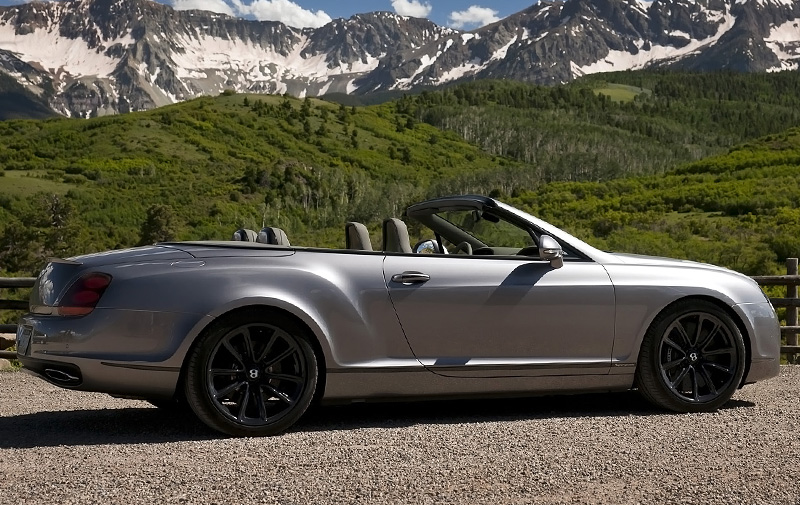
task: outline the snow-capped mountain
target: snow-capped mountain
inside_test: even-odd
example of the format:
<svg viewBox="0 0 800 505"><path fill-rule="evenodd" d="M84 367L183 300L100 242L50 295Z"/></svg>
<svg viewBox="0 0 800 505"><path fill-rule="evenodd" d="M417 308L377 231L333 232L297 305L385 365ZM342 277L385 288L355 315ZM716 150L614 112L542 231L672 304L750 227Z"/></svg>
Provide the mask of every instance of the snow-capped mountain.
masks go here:
<svg viewBox="0 0 800 505"><path fill-rule="evenodd" d="M333 92L363 93L448 83L459 79L508 78L541 83L566 82L588 73L662 66L699 70L728 69L740 71L797 70L800 62L800 3L795 0L655 0L650 4L635 0L543 0L515 15L470 33L437 26L430 21L379 12L338 19L318 29L297 29L275 22L249 21L203 11L176 11L167 6L146 0L69 0L60 2L32 3L0 8L0 70L45 100L52 109L69 116L89 116L151 108L205 94L216 94L226 89L312 96Z"/></svg>

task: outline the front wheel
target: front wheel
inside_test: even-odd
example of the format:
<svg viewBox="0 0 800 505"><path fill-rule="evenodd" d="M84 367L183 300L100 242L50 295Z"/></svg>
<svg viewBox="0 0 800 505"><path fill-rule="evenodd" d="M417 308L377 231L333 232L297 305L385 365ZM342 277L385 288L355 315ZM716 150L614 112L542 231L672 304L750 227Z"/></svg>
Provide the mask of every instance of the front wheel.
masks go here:
<svg viewBox="0 0 800 505"><path fill-rule="evenodd" d="M644 337L637 366L636 381L643 396L657 406L679 412L704 412L716 410L729 400L741 382L744 372L746 355L742 334L730 316L714 304L704 300L686 300L675 304L656 318Z"/></svg>
<svg viewBox="0 0 800 505"><path fill-rule="evenodd" d="M303 331L289 319L281 315L262 311L249 311L236 314L221 321L204 334L191 353L186 370L185 392L188 403L199 418L210 427L233 436L266 436L278 434L294 424L306 410L313 399L318 377L317 361L314 352Z"/></svg>

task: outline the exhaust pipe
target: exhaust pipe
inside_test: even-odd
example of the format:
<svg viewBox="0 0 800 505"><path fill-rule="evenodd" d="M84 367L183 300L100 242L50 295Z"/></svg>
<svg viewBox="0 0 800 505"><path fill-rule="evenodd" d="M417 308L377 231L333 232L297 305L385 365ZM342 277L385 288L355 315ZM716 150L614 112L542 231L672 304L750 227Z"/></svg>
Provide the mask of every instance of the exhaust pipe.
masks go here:
<svg viewBox="0 0 800 505"><path fill-rule="evenodd" d="M47 377L58 385L73 386L77 385L81 383L81 378L70 374L62 370L55 369L51 368L45 368L44 373Z"/></svg>

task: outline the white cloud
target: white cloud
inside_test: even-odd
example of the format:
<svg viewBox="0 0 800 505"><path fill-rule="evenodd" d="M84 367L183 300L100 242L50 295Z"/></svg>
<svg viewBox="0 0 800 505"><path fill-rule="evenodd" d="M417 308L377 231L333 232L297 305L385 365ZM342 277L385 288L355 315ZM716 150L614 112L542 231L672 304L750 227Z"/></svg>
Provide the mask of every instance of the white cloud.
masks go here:
<svg viewBox="0 0 800 505"><path fill-rule="evenodd" d="M497 16L499 12L493 9L472 5L467 10L461 11L455 11L450 14L449 19L453 28L480 27L501 20Z"/></svg>
<svg viewBox="0 0 800 505"><path fill-rule="evenodd" d="M223 0L171 0L172 7L178 10L190 10L195 9L208 11L225 14L233 16L235 14L232 8Z"/></svg>
<svg viewBox="0 0 800 505"><path fill-rule="evenodd" d="M242 16L251 15L259 20L266 21L278 21L290 26L302 28L305 27L310 27L314 28L322 26L332 21L332 18L322 10L315 11L307 10L290 0L255 0L246 5L240 0L231 0L238 12Z"/></svg>
<svg viewBox="0 0 800 505"><path fill-rule="evenodd" d="M264 21L278 21L290 26L302 28L307 27L320 27L332 21L331 17L322 10L315 11L307 10L290 0L254 0L250 1L236 0L168 0L176 10L200 9L240 17L247 17L251 16L256 19Z"/></svg>
<svg viewBox="0 0 800 505"><path fill-rule="evenodd" d="M432 10L431 4L427 2L423 3L418 0L392 0L392 6L397 14L404 16L423 18L428 16Z"/></svg>

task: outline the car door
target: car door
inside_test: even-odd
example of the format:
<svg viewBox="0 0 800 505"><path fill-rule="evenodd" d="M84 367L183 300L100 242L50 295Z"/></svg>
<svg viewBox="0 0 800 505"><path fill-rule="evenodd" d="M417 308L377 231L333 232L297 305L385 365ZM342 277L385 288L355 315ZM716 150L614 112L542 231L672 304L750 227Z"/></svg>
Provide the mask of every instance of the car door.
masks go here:
<svg viewBox="0 0 800 505"><path fill-rule="evenodd" d="M388 255L384 262L384 273L392 302L406 337L416 357L434 373L458 377L486 377L603 374L609 372L614 336L615 303L613 286L604 268L591 261L568 261L560 268L554 268L547 262L527 257L492 257L418 254L414 255Z"/></svg>

